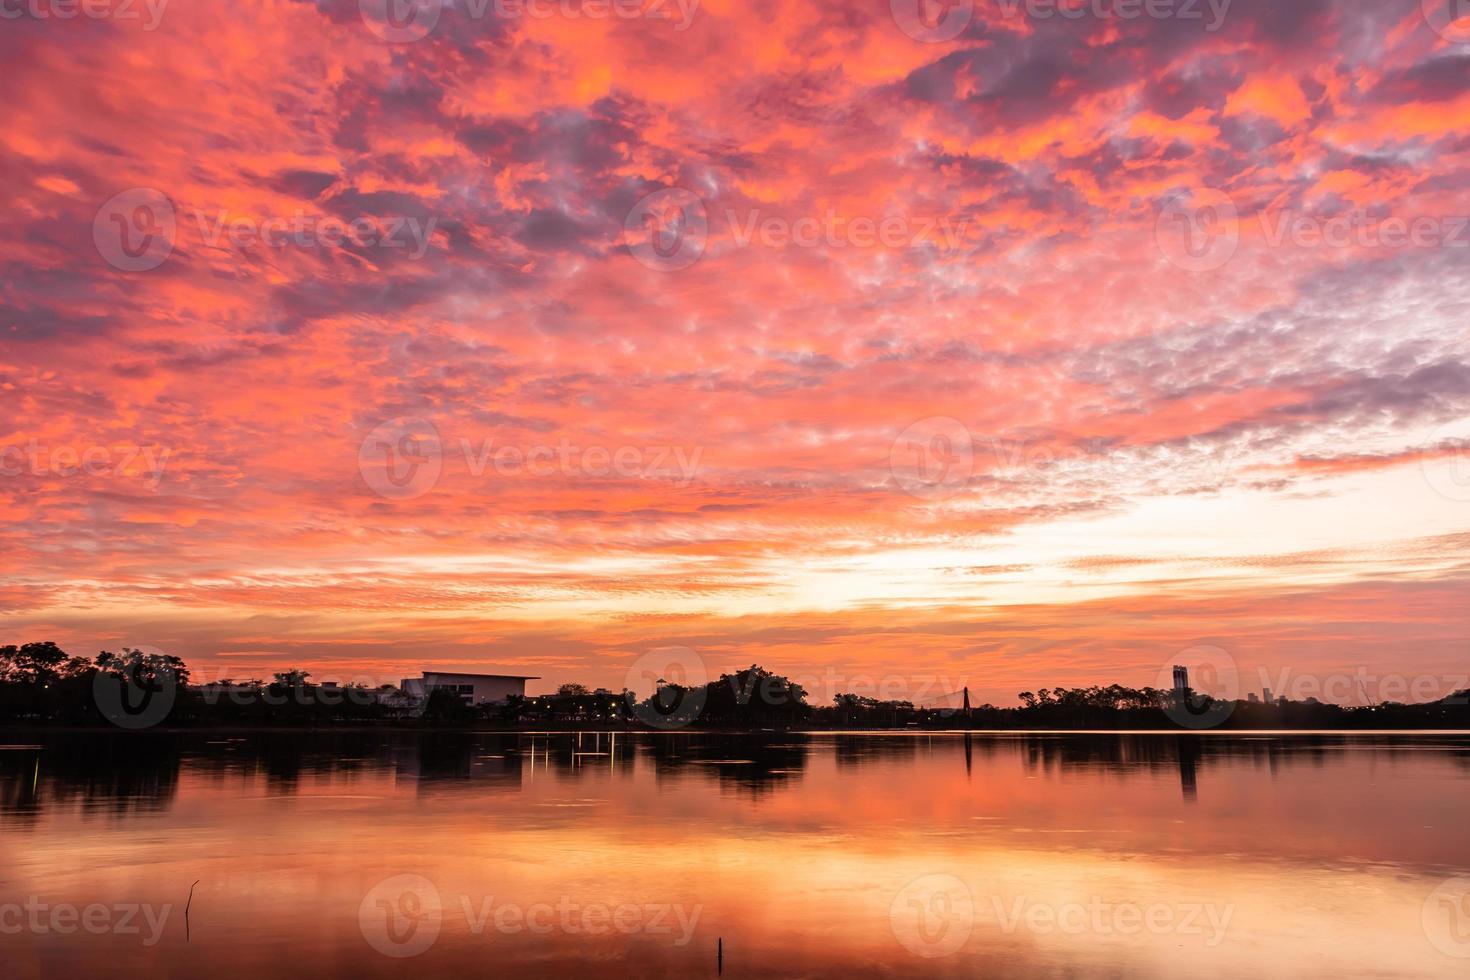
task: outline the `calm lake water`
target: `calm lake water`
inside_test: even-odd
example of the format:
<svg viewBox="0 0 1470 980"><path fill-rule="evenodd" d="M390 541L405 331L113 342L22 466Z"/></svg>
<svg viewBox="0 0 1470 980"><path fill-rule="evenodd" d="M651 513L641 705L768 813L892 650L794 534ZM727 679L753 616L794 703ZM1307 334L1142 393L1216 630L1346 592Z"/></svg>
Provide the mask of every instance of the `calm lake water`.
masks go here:
<svg viewBox="0 0 1470 980"><path fill-rule="evenodd" d="M943 976L948 977L1470 977L1470 738L1453 735L687 735L532 735L375 733L1 736L0 801L0 957L6 978L477 975L747 977Z"/></svg>

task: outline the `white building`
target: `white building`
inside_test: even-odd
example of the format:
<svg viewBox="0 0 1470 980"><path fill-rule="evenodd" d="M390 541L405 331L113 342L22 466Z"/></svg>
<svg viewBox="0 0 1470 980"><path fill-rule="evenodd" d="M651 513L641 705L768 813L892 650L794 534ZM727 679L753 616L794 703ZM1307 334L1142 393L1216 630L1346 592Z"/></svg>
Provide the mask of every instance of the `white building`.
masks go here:
<svg viewBox="0 0 1470 980"><path fill-rule="evenodd" d="M402 683L402 689L405 694L416 699L426 698L429 691L437 688L448 689L459 696L468 705L505 702L512 695L525 696L525 682L541 678L531 676L467 673L440 671L424 671L422 678L405 678Z"/></svg>

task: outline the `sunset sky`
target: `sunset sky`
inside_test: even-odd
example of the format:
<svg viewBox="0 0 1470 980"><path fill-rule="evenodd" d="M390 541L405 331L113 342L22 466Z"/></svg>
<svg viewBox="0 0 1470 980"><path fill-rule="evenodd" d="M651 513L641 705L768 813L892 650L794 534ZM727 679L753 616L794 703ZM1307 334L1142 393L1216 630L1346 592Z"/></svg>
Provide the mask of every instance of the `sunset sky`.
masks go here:
<svg viewBox="0 0 1470 980"><path fill-rule="evenodd" d="M1437 0L1179 0L1171 17L1121 16L1141 3L1088 0L1062 18L1026 2L685 0L423 2L398 18L384 0L106 0L113 16L61 15L58 0L3 0L0 264L0 643L53 639L77 656L142 644L185 657L199 679L258 677L297 664L323 677L395 680L427 666L516 672L619 689L649 651L688 647L714 672L755 662L850 689L894 676L928 702L962 686L1001 705L1038 686L1147 682L1191 647L1218 647L1239 670L1242 697L1267 675L1438 678L1438 698L1470 667L1470 26Z"/></svg>

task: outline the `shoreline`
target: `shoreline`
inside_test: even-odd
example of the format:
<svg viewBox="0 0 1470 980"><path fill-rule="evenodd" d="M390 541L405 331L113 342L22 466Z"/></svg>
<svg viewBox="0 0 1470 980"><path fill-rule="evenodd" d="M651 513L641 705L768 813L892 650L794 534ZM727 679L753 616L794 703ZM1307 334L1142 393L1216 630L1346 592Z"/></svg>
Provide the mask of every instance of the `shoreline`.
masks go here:
<svg viewBox="0 0 1470 980"><path fill-rule="evenodd" d="M689 727L676 729L585 727L503 727L479 725L423 725L383 724L220 726L161 726L136 731L108 725L32 725L0 724L0 739L7 734L114 734L126 736L168 735L331 734L391 733L553 736L579 734L648 736L710 735L719 736L793 735L812 736L882 735L925 736L1035 736L1040 735L1214 737L1305 736L1470 736L1470 728L1458 729L1430 728L1299 728L1130 729L1056 728L831 728L739 728Z"/></svg>

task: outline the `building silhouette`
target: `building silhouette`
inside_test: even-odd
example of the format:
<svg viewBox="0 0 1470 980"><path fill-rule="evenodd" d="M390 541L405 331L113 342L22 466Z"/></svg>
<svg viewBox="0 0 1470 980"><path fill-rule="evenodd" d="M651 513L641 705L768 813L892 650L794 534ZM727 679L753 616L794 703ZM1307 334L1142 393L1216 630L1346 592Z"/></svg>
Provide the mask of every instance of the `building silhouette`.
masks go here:
<svg viewBox="0 0 1470 980"><path fill-rule="evenodd" d="M421 678L407 678L402 681L401 690L404 696L415 701L426 699L430 691L437 689L447 690L459 697L467 705L473 706L488 703L504 703L511 695L524 697L526 681L540 678L520 675L484 674L425 670Z"/></svg>

